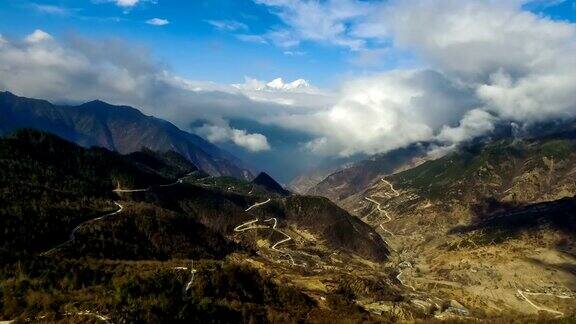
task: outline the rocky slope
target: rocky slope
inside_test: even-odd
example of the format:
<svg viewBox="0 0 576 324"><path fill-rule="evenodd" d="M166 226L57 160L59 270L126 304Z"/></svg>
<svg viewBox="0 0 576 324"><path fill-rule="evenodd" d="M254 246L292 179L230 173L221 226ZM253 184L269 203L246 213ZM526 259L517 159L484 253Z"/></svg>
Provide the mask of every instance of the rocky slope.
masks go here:
<svg viewBox="0 0 576 324"><path fill-rule="evenodd" d="M77 106L62 106L54 105L46 101L19 97L7 92L0 92L0 135L6 135L20 128L32 128L46 131L54 134L85 147L98 146L124 154L135 152L145 148L155 151L173 151L177 152L196 165L202 170L212 175L227 175L249 180L252 176L249 170L237 158L199 137L181 130L169 122L145 115L133 107L111 105L101 101L94 101Z"/></svg>
<svg viewBox="0 0 576 324"><path fill-rule="evenodd" d="M375 155L369 159L358 162L337 171L329 175L306 191L307 194L327 197L334 201L339 201L348 197L362 190L372 183L377 177L392 173L403 168L419 163L424 153L424 148L418 145L408 148L395 150L384 154Z"/></svg>
<svg viewBox="0 0 576 324"><path fill-rule="evenodd" d="M537 138L518 140L506 139L483 144L470 145L436 160L428 161L408 170L377 178L367 188L340 201L341 205L372 226L385 238L395 252L390 257L401 270L401 278L406 286L418 293L420 299L424 296L458 300L464 307L468 316L473 309L474 317L491 318L513 314L533 316L538 313L547 318L575 316L576 274L573 269L576 265L575 219L573 213L576 190L576 141L570 131ZM433 303L421 304L432 312Z"/></svg>

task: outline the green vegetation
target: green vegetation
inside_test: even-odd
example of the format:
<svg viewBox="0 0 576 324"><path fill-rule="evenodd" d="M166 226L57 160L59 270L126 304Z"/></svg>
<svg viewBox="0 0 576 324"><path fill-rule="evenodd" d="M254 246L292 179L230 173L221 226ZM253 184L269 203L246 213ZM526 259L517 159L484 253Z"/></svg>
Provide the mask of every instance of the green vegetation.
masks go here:
<svg viewBox="0 0 576 324"><path fill-rule="evenodd" d="M559 159L560 160L567 159L570 155L574 153L576 146L574 142L568 140L562 139L557 140L552 140L543 144L541 148L541 154L549 158Z"/></svg>
<svg viewBox="0 0 576 324"><path fill-rule="evenodd" d="M132 263L102 261L93 259L65 260L42 258L31 258L3 268L1 274L2 288L0 292L0 316L7 318L33 319L45 315L45 320L56 321L67 318L86 319L76 314L82 309L108 316L112 322L137 322L156 323L183 320L198 322L261 322L270 321L295 322L303 320L314 304L308 297L293 288L278 285L249 267L214 261L195 262L197 273L189 292L183 296L183 288L190 277L188 272L174 269L167 264L158 262ZM184 266L190 265L180 262Z"/></svg>
<svg viewBox="0 0 576 324"><path fill-rule="evenodd" d="M179 154L173 151L170 151L162 153L158 153L145 148L140 151L129 154L126 157L141 169L152 173L156 173L165 178L174 179L179 177L185 174L189 174L195 171L198 173L202 173L198 168Z"/></svg>
<svg viewBox="0 0 576 324"><path fill-rule="evenodd" d="M445 202L451 199L457 199L461 201L473 198L496 197L513 181L515 176L540 168L548 168L542 158L554 159L555 163L572 160L576 160L576 145L574 141L563 139L552 139L541 141L515 141L507 139L487 144L477 144L467 147L436 160L429 161L419 166L389 177L397 188L415 190L420 197L440 200Z"/></svg>
<svg viewBox="0 0 576 324"><path fill-rule="evenodd" d="M230 241L223 234L231 232L234 226L252 217L245 209L263 198L257 194L270 195L263 187L227 178L213 178L198 184L201 174L181 157L171 152L159 154L149 151L124 156L99 148L85 149L48 134L26 130L0 140L0 234L0 313L0 318L27 321L97 322L97 314L121 323L186 321L197 322L323 322L327 319L371 322L371 316L358 307L344 290L326 294L329 309L321 308L306 294L284 282L278 282L238 260L255 256L249 248ZM275 200L257 212L304 225L308 224L333 245L372 257L386 257L385 246L376 246L377 240L367 240L371 229L325 199L293 197ZM119 185L125 189L150 188L143 192L115 194L111 191ZM196 172L182 184L164 186L191 172ZM191 277L191 259L196 272L189 291L183 291ZM231 184L242 189L234 192L222 187ZM110 214L118 210L115 200L124 206L120 213ZM350 221L362 232L354 232ZM303 217L296 211L303 208ZM249 189L253 195L242 192Z"/></svg>

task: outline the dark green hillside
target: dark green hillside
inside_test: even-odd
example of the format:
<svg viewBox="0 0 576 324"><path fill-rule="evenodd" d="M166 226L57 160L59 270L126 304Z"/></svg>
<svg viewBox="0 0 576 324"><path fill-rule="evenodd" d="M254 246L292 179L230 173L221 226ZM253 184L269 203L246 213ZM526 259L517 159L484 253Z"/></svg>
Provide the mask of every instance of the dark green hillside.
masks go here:
<svg viewBox="0 0 576 324"><path fill-rule="evenodd" d="M84 221L104 215L117 209L113 202L117 197L111 192L119 183L122 188L139 188L173 182L176 178L164 178L162 174L181 174L192 170L192 166L176 167L163 162L159 159L154 167L142 167L142 163L133 163L131 159L101 148L85 149L52 135L31 130L22 130L11 136L0 139L0 231L3 235L0 240L0 248L13 252L41 252L66 240L72 229ZM145 153L152 159L152 153Z"/></svg>
<svg viewBox="0 0 576 324"><path fill-rule="evenodd" d="M148 170L153 173L157 173L165 178L174 179L182 176L182 175L194 172L202 173L196 166L179 154L173 151L163 152L164 153L155 152L145 148L144 147L141 151L128 154L126 157L141 169Z"/></svg>
<svg viewBox="0 0 576 324"><path fill-rule="evenodd" d="M190 267L189 262L175 261L168 264L157 262L130 263L89 259L79 260L62 260L43 258L30 258L9 266L4 266L0 275L2 286L0 293L0 318L18 319L23 322L36 321L64 323L96 323L95 318L76 314L87 309L92 313L105 315L113 323L164 323L178 321L204 323L263 322L302 322L315 305L308 296L291 287L281 285L249 267L216 261L196 261L194 265L197 272L187 298L183 298L182 288L190 278L189 272L175 269L174 267ZM339 316L351 316L346 313Z"/></svg>
<svg viewBox="0 0 576 324"><path fill-rule="evenodd" d="M269 203L253 211L247 212L245 210L256 203L266 201L268 196L248 196L217 188L204 187L193 185L184 185L177 187L172 187L152 190L148 192L134 194L132 198L192 216L199 222L224 235L232 234L234 228L244 222L259 217L263 219L274 218L291 225L306 229L322 238L331 248L349 251L371 260L382 261L386 259L389 252L385 244L373 229L327 199L322 197L300 196L279 197L272 194Z"/></svg>
<svg viewBox="0 0 576 324"><path fill-rule="evenodd" d="M386 260L389 254L388 248L379 236L374 232L372 228L355 217L349 217L348 213L334 204L326 198L320 197L294 196L286 199L284 206L284 216L288 221L293 222L316 233L321 233L331 247L335 249L349 250L362 256L367 259L378 261L382 261Z"/></svg>
<svg viewBox="0 0 576 324"><path fill-rule="evenodd" d="M85 149L52 135L30 130L25 130L0 140L0 234L0 314L0 318L28 322L97 322L100 315L115 323L157 323L178 321L227 323L232 322L277 323L322 322L327 315L350 322L367 321L372 317L353 303L354 296L337 287L323 294L329 309L291 283L278 279L270 269L284 264L256 268L249 260L268 261L247 248L250 244L234 235L234 227L258 215L278 218L281 226L307 229L329 246L373 259L383 260L388 252L380 237L367 226L324 198L291 196L283 197L265 190L255 190L253 184L236 180L234 184L250 191L224 189L229 178L213 178L220 186L199 179L200 173L181 178L197 169L177 154L146 151L125 156L98 148ZM145 189L135 192L112 192L118 184L124 189ZM245 211L271 196L269 205Z"/></svg>
<svg viewBox="0 0 576 324"><path fill-rule="evenodd" d="M467 147L436 160L430 161L412 169L387 177L393 182L397 189L412 189L421 197L437 200L447 201L452 199L477 200L486 197L501 197L521 184L524 186L524 194L535 200L547 194L553 194L557 191L553 186L561 184L568 186L573 186L574 182L568 175L573 170L576 159L576 142L568 139L549 139L538 141L523 141L503 140L485 145L478 145Z"/></svg>
<svg viewBox="0 0 576 324"><path fill-rule="evenodd" d="M482 231L485 235L482 236L482 240L475 241L486 244L493 242L501 242L511 238L518 237L521 233L533 232L544 229L553 229L563 234L566 238L562 243L569 244L574 244L574 238L576 234L576 198L566 198L560 200L535 204L513 208L488 214L482 213L478 213L472 224L465 226L460 226L452 229L450 233L465 233Z"/></svg>
<svg viewBox="0 0 576 324"><path fill-rule="evenodd" d="M227 240L221 235L211 230L187 216L146 204L130 203L120 217L110 217L95 223L87 224L77 233L75 242L62 249L60 255L73 258L90 257L102 259L121 260L158 260L181 259L221 259L232 252L240 249L240 247Z"/></svg>
<svg viewBox="0 0 576 324"><path fill-rule="evenodd" d="M194 181L188 181L208 188L217 189L226 192L252 196L271 196L278 197L285 196L289 193L280 186L281 185L271 187L271 186L262 185L253 181L250 182L231 177L207 177ZM276 182L272 178L272 181Z"/></svg>

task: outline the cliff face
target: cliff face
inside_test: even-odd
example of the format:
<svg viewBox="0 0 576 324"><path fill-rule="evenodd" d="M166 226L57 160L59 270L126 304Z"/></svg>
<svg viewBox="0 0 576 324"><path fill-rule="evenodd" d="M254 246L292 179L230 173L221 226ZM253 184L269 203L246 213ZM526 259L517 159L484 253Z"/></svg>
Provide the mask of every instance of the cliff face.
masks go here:
<svg viewBox="0 0 576 324"><path fill-rule="evenodd" d="M4 91L0 96L0 135L6 135L20 128L32 128L49 132L85 147L99 146L125 154L135 152L145 148L155 151L176 151L207 173L217 176L226 175L246 179L253 177L248 169L242 165L241 161L198 136L181 130L169 122L146 115L131 107L110 105L101 101L94 101L78 106L62 106L54 105L46 101L19 97Z"/></svg>

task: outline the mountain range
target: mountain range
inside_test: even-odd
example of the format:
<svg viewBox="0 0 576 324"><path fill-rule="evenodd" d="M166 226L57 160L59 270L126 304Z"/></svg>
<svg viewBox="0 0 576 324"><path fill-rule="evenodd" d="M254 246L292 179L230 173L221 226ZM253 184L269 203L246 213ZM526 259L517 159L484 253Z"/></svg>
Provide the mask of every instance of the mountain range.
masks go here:
<svg viewBox="0 0 576 324"><path fill-rule="evenodd" d="M176 151L207 173L216 176L225 175L237 177L243 179L251 179L253 176L250 170L237 158L196 135L184 131L164 120L142 114L139 110L131 107L111 105L98 100L89 102L78 106L55 105L47 101L20 97L8 92L0 92L0 135L6 135L20 128L31 128L49 132L85 147L98 146L124 154L140 151L144 148L156 151Z"/></svg>
<svg viewBox="0 0 576 324"><path fill-rule="evenodd" d="M123 321L168 321L176 319L216 320L225 322L242 320L248 312L255 321L262 321L270 316L304 318L311 315L319 319L325 316L320 293L314 288L300 288L274 281L283 274L310 273L321 270L323 277L337 285L342 278L350 277L343 266L368 267L365 263L384 262L390 253L385 243L372 228L326 199L319 197L292 195L266 174L261 174L250 182L231 177L216 177L207 175L178 153L146 150L123 155L100 147L84 148L51 134L34 130L24 129L0 139L0 227L3 233L0 243L0 278L20 277L17 281L1 279L3 290L0 300L0 316L29 321L41 319L58 322L63 317L76 322L87 316ZM338 317L368 316L349 305L345 295L337 291L328 294L338 306ZM31 301L13 302L21 298L21 293L43 299L43 307ZM391 296L395 296L395 289L381 283ZM199 273L190 278L190 268ZM257 270L259 264L267 273Z"/></svg>
<svg viewBox="0 0 576 324"><path fill-rule="evenodd" d="M401 270L403 284L421 296L450 296L453 300L463 301L466 309L476 309L477 314L472 317L494 319L507 312L521 314L540 314L551 318L573 316L576 285L576 230L574 214L576 199L576 144L575 121L534 125L532 131L519 136L502 136L464 144L439 158L422 155L414 159L411 154L401 163L390 163L399 152L380 155L331 174L308 192L329 197L339 205L371 226L386 239L392 251L391 259ZM420 304L429 312L434 312L434 302L428 301Z"/></svg>
<svg viewBox="0 0 576 324"><path fill-rule="evenodd" d="M305 194L288 191L265 172L253 178L234 157L164 121L143 115L133 108L112 106L98 101L75 107L61 106L4 93L0 97L0 131L0 258L0 317L19 321L80 322L88 320L108 322L343 322L454 321L547 322L563 318L574 321L576 307L576 121L535 124L526 133L513 132L513 127L504 125L492 136L462 144L441 156L429 155L431 145L423 143L376 155L334 171L322 179L317 171L314 181L299 180Z"/></svg>

